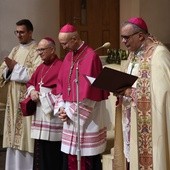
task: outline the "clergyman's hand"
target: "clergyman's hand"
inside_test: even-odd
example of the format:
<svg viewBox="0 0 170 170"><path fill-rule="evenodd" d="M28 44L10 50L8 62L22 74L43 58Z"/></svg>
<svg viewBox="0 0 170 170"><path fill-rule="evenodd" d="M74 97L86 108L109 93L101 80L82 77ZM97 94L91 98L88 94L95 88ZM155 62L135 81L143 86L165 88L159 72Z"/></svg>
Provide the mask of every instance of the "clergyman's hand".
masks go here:
<svg viewBox="0 0 170 170"><path fill-rule="evenodd" d="M124 95L127 97L130 97L132 93L132 88L127 88L125 91Z"/></svg>
<svg viewBox="0 0 170 170"><path fill-rule="evenodd" d="M39 100L39 92L35 90L33 90L30 92L30 96L31 98L34 102L38 102Z"/></svg>
<svg viewBox="0 0 170 170"><path fill-rule="evenodd" d="M127 97L131 95L132 91L131 88L124 87L119 89L114 93L115 96L119 96L119 95L123 96L127 96Z"/></svg>
<svg viewBox="0 0 170 170"><path fill-rule="evenodd" d="M68 117L63 107L62 106L59 110L59 118L63 121L61 122L66 122L68 119Z"/></svg>
<svg viewBox="0 0 170 170"><path fill-rule="evenodd" d="M11 71L12 71L14 67L17 63L16 61L9 58L10 57L6 57L5 56L4 61L9 69Z"/></svg>

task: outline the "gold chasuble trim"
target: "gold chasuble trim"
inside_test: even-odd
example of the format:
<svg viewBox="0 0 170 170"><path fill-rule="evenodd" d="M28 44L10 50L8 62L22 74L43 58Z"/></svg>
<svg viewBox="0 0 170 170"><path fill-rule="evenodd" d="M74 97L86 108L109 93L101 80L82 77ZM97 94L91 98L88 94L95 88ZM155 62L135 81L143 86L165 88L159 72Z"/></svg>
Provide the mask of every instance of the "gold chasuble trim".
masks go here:
<svg viewBox="0 0 170 170"><path fill-rule="evenodd" d="M152 117L151 102L150 81L151 71L151 67L150 69L152 55L149 54L153 54L154 47L153 46L146 51L141 57L140 65L138 82L137 87L138 85L137 96L137 110L138 114L137 116L138 144L139 167L139 169L152 170L153 168L153 155L152 140Z"/></svg>

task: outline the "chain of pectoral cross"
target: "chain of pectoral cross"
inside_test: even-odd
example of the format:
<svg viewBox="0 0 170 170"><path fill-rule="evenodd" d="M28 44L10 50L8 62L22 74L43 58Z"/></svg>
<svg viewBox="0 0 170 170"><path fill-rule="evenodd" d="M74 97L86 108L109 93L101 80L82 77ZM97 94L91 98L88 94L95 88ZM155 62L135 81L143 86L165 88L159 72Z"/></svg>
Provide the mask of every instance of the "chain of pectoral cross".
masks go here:
<svg viewBox="0 0 170 170"><path fill-rule="evenodd" d="M68 89L68 95L70 95L71 88L71 84L70 80L71 82L71 77L73 70L74 66L79 59L80 57L87 48L87 45L82 51L76 58L74 62L73 58L74 60L73 56L74 58L74 53L72 53L72 61L69 74L68 79L68 86L67 91Z"/></svg>
<svg viewBox="0 0 170 170"><path fill-rule="evenodd" d="M52 67L54 65L54 61L53 63L45 73L43 76L43 70L44 72L45 64L43 67L41 73L41 78L39 83L38 83L40 87L44 84L43 81L44 78L49 71Z"/></svg>

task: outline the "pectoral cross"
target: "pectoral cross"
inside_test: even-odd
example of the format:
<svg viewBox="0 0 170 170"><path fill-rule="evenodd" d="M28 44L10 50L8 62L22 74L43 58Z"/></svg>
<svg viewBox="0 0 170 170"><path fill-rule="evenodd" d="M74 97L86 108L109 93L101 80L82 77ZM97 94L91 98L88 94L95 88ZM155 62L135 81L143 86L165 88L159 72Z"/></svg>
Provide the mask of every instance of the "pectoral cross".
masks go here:
<svg viewBox="0 0 170 170"><path fill-rule="evenodd" d="M45 83L42 82L42 78L41 81L38 83L40 87Z"/></svg>

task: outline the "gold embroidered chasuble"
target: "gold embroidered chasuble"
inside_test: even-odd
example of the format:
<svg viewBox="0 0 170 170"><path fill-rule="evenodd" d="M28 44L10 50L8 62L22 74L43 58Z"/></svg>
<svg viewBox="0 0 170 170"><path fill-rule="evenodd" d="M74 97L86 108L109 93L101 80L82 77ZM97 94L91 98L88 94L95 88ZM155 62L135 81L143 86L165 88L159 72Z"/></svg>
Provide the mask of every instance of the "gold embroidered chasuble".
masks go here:
<svg viewBox="0 0 170 170"><path fill-rule="evenodd" d="M170 54L168 50L162 45L154 41L148 40L148 43L139 60L138 59L139 64L138 81L137 79L136 94L137 100L135 106L131 105L131 116L130 139L130 169L133 170L141 169L152 170L165 170L170 169L170 126L168 122L170 122L170 104L168 104L170 101ZM124 160L123 145L115 141L114 166L115 170L122 170L126 169L125 162L120 162L120 160ZM122 133L121 128L119 128L119 131L115 133L115 140L121 141L124 136L119 134ZM121 115L121 109L117 109L116 117ZM116 122L115 128L120 125L117 125L122 123L120 118L118 118L119 122ZM117 106L121 108L121 105ZM128 63L132 61L131 59ZM124 108L122 106L122 111Z"/></svg>
<svg viewBox="0 0 170 170"><path fill-rule="evenodd" d="M27 151L33 154L33 150L34 142L30 137L30 127L32 118L31 116L27 117L23 117L21 112L19 102L26 96L24 96L26 92L26 85L27 84L14 81L6 81L3 77L3 71L6 67L6 63L2 63L0 67L0 86L8 86L7 99L4 124L3 145L4 148L11 147L18 150ZM21 46L14 47L8 57L13 59L20 64L27 68L27 73L28 73L30 77L36 68L41 62L41 58L37 55L36 50L37 45L34 41L28 45L24 46L25 47Z"/></svg>

